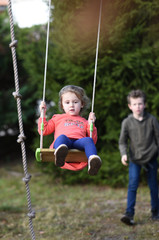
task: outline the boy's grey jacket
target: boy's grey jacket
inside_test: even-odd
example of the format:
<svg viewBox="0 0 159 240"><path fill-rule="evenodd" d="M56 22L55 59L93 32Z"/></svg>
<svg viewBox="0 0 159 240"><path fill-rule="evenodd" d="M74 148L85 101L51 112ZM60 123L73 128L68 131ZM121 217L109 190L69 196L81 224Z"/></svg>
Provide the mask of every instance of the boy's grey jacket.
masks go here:
<svg viewBox="0 0 159 240"><path fill-rule="evenodd" d="M121 130L119 141L119 148L121 155L122 156L126 154L129 146L129 160L131 161L142 165L148 162L156 155L158 155L159 149L159 124L156 118L152 115L146 112L144 114L143 120L141 121L138 120L133 117L133 114L130 114L127 118L123 120Z"/></svg>

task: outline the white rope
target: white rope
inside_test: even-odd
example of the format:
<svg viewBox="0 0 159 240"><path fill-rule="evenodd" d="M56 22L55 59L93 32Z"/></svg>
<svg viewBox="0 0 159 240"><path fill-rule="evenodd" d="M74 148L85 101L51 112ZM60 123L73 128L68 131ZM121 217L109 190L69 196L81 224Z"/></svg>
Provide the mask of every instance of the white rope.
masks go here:
<svg viewBox="0 0 159 240"><path fill-rule="evenodd" d="M100 7L99 19L98 30L97 39L96 52L95 65L94 78L93 87L92 102L92 106L91 110L93 113L94 109L94 104L95 94L96 82L97 68L98 54L99 46L100 30L101 21L102 9L102 0L101 0Z"/></svg>
<svg viewBox="0 0 159 240"><path fill-rule="evenodd" d="M95 65L94 75L93 88L92 99L92 103L91 112L94 112L94 103L95 97L96 81L97 70L98 54L99 46L100 30L101 21L102 9L102 0L101 0L100 5L99 19L98 28L97 41L96 50ZM92 121L90 128L90 137L92 138L93 127L93 123Z"/></svg>
<svg viewBox="0 0 159 240"><path fill-rule="evenodd" d="M50 21L51 7L51 0L49 0L49 9L48 20L47 31L46 46L45 61L45 65L44 76L44 80L43 95L43 101L45 101L46 86L46 81L47 67L48 53L49 38L50 28Z"/></svg>
<svg viewBox="0 0 159 240"><path fill-rule="evenodd" d="M49 40L50 26L50 22L51 6L51 0L49 0L49 10L48 19L47 30L46 45L45 61L44 77L43 93L43 101L45 101L46 89L46 82L47 68L48 52ZM43 148L43 128L42 126L41 128L40 143L40 148ZM43 127L44 114L44 109L42 109L42 125Z"/></svg>
<svg viewBox="0 0 159 240"><path fill-rule="evenodd" d="M92 99L92 103L91 112L95 111L94 110L94 101L95 97L96 79L97 71L98 53L99 47L100 29L101 22L102 8L102 0L101 0L100 5L99 19L98 28L97 40L96 51L95 66L94 75L93 88ZM43 101L45 101L46 85L46 78L47 68L48 50L49 37L50 21L50 14L51 4L51 0L49 0L49 10L48 23L47 32L46 47L45 64L44 78L43 95ZM43 125L44 113L44 109L42 109L42 124L41 128L40 143L40 148L44 147L43 146ZM92 130L90 132L90 137L92 137ZM91 128L92 129L92 125Z"/></svg>

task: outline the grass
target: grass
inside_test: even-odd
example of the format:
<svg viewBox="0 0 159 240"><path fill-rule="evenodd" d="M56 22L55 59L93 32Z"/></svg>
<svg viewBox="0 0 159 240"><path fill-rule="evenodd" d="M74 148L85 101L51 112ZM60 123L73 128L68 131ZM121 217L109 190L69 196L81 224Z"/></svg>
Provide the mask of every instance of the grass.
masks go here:
<svg viewBox="0 0 159 240"><path fill-rule="evenodd" d="M150 199L148 187L140 187L138 191L135 217L136 225L132 227L127 226L120 222L120 219L125 210L126 202L127 189L123 188L117 189L113 189L107 186L83 185L69 186L61 184L57 182L52 182L51 178L45 174L39 173L39 169L34 164L28 165L28 172L32 174L32 178L29 184L30 188L33 209L36 211L36 217L33 221L34 228L36 239L41 240L142 240L155 240L159 239L159 226L158 222L153 222L150 218ZM21 162L19 165L15 164L12 166L7 165L0 168L0 187L1 191L0 196L0 239L7 240L27 240L31 239L28 223L26 196L24 182L22 181L23 173Z"/></svg>

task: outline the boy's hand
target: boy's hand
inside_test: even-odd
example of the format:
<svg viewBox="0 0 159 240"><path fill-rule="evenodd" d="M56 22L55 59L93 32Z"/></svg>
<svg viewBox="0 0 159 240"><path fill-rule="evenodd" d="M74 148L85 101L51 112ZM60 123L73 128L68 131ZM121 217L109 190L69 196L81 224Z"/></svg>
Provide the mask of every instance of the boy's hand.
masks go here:
<svg viewBox="0 0 159 240"><path fill-rule="evenodd" d="M96 113L90 112L88 120L88 121L90 125L92 121L94 123L96 119L95 114Z"/></svg>
<svg viewBox="0 0 159 240"><path fill-rule="evenodd" d="M128 165L127 160L128 160L127 155L123 155L121 159L122 164L126 166Z"/></svg>

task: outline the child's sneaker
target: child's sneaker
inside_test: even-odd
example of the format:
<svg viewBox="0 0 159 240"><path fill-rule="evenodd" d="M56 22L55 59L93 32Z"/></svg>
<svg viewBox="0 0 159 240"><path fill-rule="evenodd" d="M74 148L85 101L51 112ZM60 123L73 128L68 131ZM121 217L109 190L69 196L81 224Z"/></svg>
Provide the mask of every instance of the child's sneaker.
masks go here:
<svg viewBox="0 0 159 240"><path fill-rule="evenodd" d="M99 156L97 155L91 155L88 160L88 171L89 175L95 175L97 174L99 169L100 169L102 162Z"/></svg>
<svg viewBox="0 0 159 240"><path fill-rule="evenodd" d="M128 225L134 225L135 224L133 218L133 216L130 216L130 215L126 213L127 214L123 215L123 217L121 219L122 222Z"/></svg>
<svg viewBox="0 0 159 240"><path fill-rule="evenodd" d="M65 163L65 159L68 153L68 148L65 144L61 144L55 151L54 156L55 154L55 165L59 167L65 166L64 165Z"/></svg>

